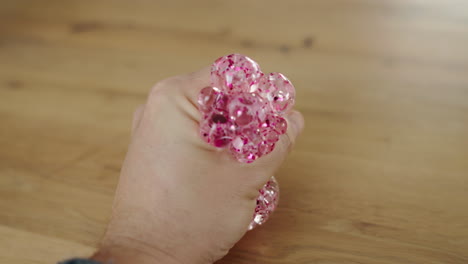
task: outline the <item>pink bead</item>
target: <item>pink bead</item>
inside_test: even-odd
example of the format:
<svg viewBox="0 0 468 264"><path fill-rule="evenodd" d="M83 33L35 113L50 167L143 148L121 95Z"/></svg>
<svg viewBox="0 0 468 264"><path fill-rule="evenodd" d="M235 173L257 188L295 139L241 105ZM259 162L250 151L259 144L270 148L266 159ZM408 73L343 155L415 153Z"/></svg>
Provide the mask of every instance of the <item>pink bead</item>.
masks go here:
<svg viewBox="0 0 468 264"><path fill-rule="evenodd" d="M279 186L274 176L272 176L268 182L264 185L262 189L259 190L259 195L257 198L257 203L253 217L253 219L249 225L248 230L252 229L259 225L261 225L266 222L271 214L276 208L278 204L279 198Z"/></svg>
<svg viewBox="0 0 468 264"><path fill-rule="evenodd" d="M229 93L234 93L249 92L251 86L255 84L261 73L259 65L251 59L245 56L238 54L231 54L217 59L212 66L211 75L211 81L213 86L218 88L222 91L225 91Z"/></svg>

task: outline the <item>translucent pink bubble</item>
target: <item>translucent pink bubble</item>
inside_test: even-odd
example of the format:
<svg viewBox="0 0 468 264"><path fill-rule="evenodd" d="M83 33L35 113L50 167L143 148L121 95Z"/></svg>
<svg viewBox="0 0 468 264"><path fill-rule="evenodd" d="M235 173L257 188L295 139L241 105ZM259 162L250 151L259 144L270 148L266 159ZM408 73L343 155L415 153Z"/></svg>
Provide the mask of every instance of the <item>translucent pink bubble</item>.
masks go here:
<svg viewBox="0 0 468 264"><path fill-rule="evenodd" d="M245 126L251 123L254 119L256 114L255 111L254 107L250 104L246 104L242 102L241 98L235 98L229 103L228 108L230 118L236 125L241 126Z"/></svg>
<svg viewBox="0 0 468 264"><path fill-rule="evenodd" d="M238 131L237 136L234 138L230 147L231 152L236 159L240 162L245 163L251 163L262 155L259 151L259 146L262 144L263 138L258 129L253 130L253 129L247 127L242 130Z"/></svg>
<svg viewBox="0 0 468 264"><path fill-rule="evenodd" d="M258 157L256 148L254 144L248 138L240 136L237 136L232 142L230 146L231 152L234 157L240 162L245 163L251 163L257 159Z"/></svg>
<svg viewBox="0 0 468 264"><path fill-rule="evenodd" d="M264 185L262 189L259 190L259 195L256 201L257 203L253 217L253 219L249 225L248 230L255 228L256 226L264 224L267 221L271 214L276 208L278 204L279 198L279 186L274 176L272 176L268 182Z"/></svg>
<svg viewBox="0 0 468 264"><path fill-rule="evenodd" d="M260 129L261 128L263 132L266 131L272 130L276 131L279 135L286 133L287 129L287 121L283 118L280 116L272 114L269 114L265 119L260 125Z"/></svg>
<svg viewBox="0 0 468 264"><path fill-rule="evenodd" d="M274 130L269 128L268 129L264 129L262 132L263 140L269 143L276 143L279 139L280 134Z"/></svg>
<svg viewBox="0 0 468 264"><path fill-rule="evenodd" d="M266 140L259 145L258 149L258 153L261 153L261 156L266 155L270 153L274 150L276 142L270 142Z"/></svg>
<svg viewBox="0 0 468 264"><path fill-rule="evenodd" d="M227 111L227 107L229 100L230 99L228 95L222 92L217 92L214 101L213 106L212 108L217 111L221 111L225 112Z"/></svg>
<svg viewBox="0 0 468 264"><path fill-rule="evenodd" d="M220 112L211 112L210 118L202 121L200 125L200 133L203 139L208 143L216 147L221 148L227 146L231 142L234 135L232 129L232 125L229 120L226 113Z"/></svg>
<svg viewBox="0 0 468 264"><path fill-rule="evenodd" d="M270 73L269 75L262 78L259 82L258 93L267 100L270 104L272 110L276 113L281 115L286 113L293 107L295 99L295 90L292 84L283 74L279 73Z"/></svg>
<svg viewBox="0 0 468 264"><path fill-rule="evenodd" d="M218 93L211 87L204 87L200 92L198 96L198 99L199 109L204 112L209 111L210 111L214 103Z"/></svg>
<svg viewBox="0 0 468 264"><path fill-rule="evenodd" d="M261 74L259 65L251 59L245 56L238 54L231 54L217 59L212 66L211 73L211 81L213 86L229 93L237 93L248 92L250 91L250 87L256 83L258 78Z"/></svg>
<svg viewBox="0 0 468 264"><path fill-rule="evenodd" d="M237 125L241 127L249 125L253 122L256 123L251 125L256 125L259 113L263 103L262 99L257 96L253 94L248 93L246 94L242 94L237 96L233 96L229 102L227 107L230 115L231 120Z"/></svg>
<svg viewBox="0 0 468 264"><path fill-rule="evenodd" d="M271 124L270 124L273 129L281 135L286 133L287 131L287 121L283 118L279 116L273 116L275 117L271 118Z"/></svg>

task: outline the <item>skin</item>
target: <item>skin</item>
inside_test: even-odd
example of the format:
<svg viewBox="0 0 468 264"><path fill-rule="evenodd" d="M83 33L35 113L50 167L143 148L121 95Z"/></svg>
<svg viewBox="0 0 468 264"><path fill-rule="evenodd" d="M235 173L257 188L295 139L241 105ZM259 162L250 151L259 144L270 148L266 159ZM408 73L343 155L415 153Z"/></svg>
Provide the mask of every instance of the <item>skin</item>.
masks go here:
<svg viewBox="0 0 468 264"><path fill-rule="evenodd" d="M252 218L258 191L281 165L303 127L304 122L301 113L292 110L286 118L288 122L288 131L278 142L274 151L251 164L243 164L236 161L224 150L217 149L204 142L198 133L198 124L201 118L196 102L198 93L202 88L210 85L209 76L209 69L206 68L193 73L174 77L158 82L152 89L145 104L141 106L135 111L132 129L132 137L122 169L113 205L112 217L101 243L100 248L92 258L103 263L109 262L121 264L129 263L200 264L212 263L226 255L233 246L245 233Z"/></svg>

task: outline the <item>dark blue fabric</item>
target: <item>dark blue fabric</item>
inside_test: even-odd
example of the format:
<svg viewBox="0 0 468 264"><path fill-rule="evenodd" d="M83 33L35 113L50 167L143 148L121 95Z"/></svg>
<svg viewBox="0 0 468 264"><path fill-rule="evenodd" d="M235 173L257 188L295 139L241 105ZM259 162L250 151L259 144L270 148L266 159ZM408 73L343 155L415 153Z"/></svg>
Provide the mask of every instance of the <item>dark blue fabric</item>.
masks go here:
<svg viewBox="0 0 468 264"><path fill-rule="evenodd" d="M57 264L101 264L101 263L91 260L87 259L83 259L75 258L73 259L72 259L60 262Z"/></svg>

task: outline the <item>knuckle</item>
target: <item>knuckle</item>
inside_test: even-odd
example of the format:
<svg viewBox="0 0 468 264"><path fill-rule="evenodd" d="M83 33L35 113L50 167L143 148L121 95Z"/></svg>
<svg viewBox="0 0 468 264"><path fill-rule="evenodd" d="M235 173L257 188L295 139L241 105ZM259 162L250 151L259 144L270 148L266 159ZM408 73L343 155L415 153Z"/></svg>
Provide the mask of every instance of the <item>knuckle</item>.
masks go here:
<svg viewBox="0 0 468 264"><path fill-rule="evenodd" d="M138 117L139 116L140 116L143 111L145 105L143 104L140 105L136 108L135 109L133 113L134 118Z"/></svg>
<svg viewBox="0 0 468 264"><path fill-rule="evenodd" d="M171 77L157 82L151 89L148 97L148 101L151 102L157 101L161 99L162 98L167 97L170 91L178 88L180 81L178 77Z"/></svg>
<svg viewBox="0 0 468 264"><path fill-rule="evenodd" d="M176 77L170 77L162 80L156 83L151 89L150 93L154 93L152 92L159 93L157 92L168 90L177 86L179 82L180 82L179 77L175 76Z"/></svg>

